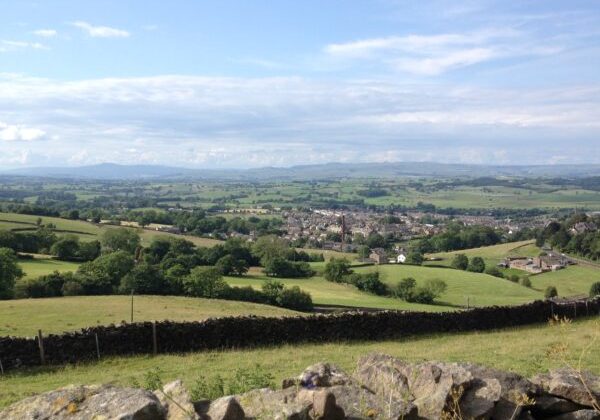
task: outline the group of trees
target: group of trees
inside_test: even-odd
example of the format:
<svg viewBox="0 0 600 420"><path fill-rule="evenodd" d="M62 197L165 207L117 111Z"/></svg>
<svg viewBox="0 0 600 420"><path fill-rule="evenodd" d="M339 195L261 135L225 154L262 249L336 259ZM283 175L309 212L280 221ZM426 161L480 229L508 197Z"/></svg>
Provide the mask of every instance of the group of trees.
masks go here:
<svg viewBox="0 0 600 420"><path fill-rule="evenodd" d="M395 297L401 299L411 302L431 304L446 291L447 286L445 282L436 279L427 281L421 286L417 286L416 281L412 278L402 279L394 288L390 288L387 284L381 281L379 272L361 273L355 273L351 268L349 261L345 259L331 259L326 265L324 271L324 276L326 280L339 283L347 283L356 286L359 290L378 295Z"/></svg>
<svg viewBox="0 0 600 420"><path fill-rule="evenodd" d="M582 213L578 213L566 219L549 223L544 229L539 231L536 238L536 244L539 246L549 245L564 252L578 255L595 260L600 259L600 230L597 229L600 227L600 216L590 217ZM580 222L588 224L592 229L581 232L572 232L571 229Z"/></svg>
<svg viewBox="0 0 600 420"><path fill-rule="evenodd" d="M480 257L474 257L470 259L464 254L458 254L454 256L451 262L451 266L456 269L468 271L478 273L482 273L486 271L486 265L484 260Z"/></svg>
<svg viewBox="0 0 600 420"><path fill-rule="evenodd" d="M423 253L447 252L456 250L474 248L494 245L499 243L503 240L501 233L490 227L478 225L472 226L465 226L460 223L449 223L445 232L422 239L416 247Z"/></svg>
<svg viewBox="0 0 600 420"><path fill-rule="evenodd" d="M0 247L9 248L15 252L34 253L40 253L53 255L59 259L73 261L90 261L100 256L101 246L100 242L95 240L86 242L80 240L78 236L70 234L62 235L56 235L53 230L47 227L40 227L35 230L14 232L6 230L0 230Z"/></svg>
<svg viewBox="0 0 600 420"><path fill-rule="evenodd" d="M297 288L286 288L282 285L278 293L258 291L250 287L241 288L229 286L223 279L223 275L244 275L250 266L265 263L265 269L271 276L284 275L305 277L313 272L288 272L289 267L299 270L311 267L303 260L322 259L322 256L314 256L292 249L277 238L266 236L251 246L236 237L212 248L198 248L191 242L183 238L158 237L146 248L141 248L139 235L133 229L107 229L98 245L98 257L80 265L75 273L53 273L33 279L16 282L22 276L14 251L8 248L0 248L0 298L23 297L51 297L69 295L100 295L124 293L174 295L240 300L277 305L297 310L309 310L313 307L310 295ZM53 247L67 241L72 245L79 242L70 237L64 237L55 242ZM283 262L284 268L268 268ZM296 258L300 261L291 261L287 258Z"/></svg>

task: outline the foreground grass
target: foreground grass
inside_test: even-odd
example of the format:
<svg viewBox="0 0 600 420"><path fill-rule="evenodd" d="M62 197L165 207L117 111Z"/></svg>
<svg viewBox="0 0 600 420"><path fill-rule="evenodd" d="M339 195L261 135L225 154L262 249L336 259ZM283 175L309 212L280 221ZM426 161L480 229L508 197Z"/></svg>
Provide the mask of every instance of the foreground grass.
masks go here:
<svg viewBox="0 0 600 420"><path fill-rule="evenodd" d="M192 354L109 358L98 362L53 368L38 368L11 373L0 377L0 408L30 395L71 384L112 383L128 385L135 379L143 383L144 373L159 367L164 382L180 378L190 387L200 375L209 378L217 376L230 377L237 368L252 367L257 364L274 375L277 384L281 379L299 374L306 366L321 361L333 362L348 371L352 371L359 357L370 352L383 352L410 361L438 360L452 362L465 361L477 363L530 376L536 373L560 366L560 363L549 359L546 354L549 348L561 340L572 345L571 358L576 359L584 347L591 342L592 337L600 335L600 323L596 318L573 322L560 330L545 324L487 332L478 332L463 334L442 334L376 342L289 345L273 348L208 352ZM596 373L600 373L600 352L593 349L582 358L583 366Z"/></svg>
<svg viewBox="0 0 600 420"><path fill-rule="evenodd" d="M76 330L86 327L98 325L106 325L130 320L131 301L129 296L80 296L74 297L31 299L23 299L0 301L0 336L34 336L40 328L45 334ZM297 315L297 312L271 306L242 302L166 296L134 296L134 321L166 320L183 321L195 321L213 317L248 315L276 316Z"/></svg>

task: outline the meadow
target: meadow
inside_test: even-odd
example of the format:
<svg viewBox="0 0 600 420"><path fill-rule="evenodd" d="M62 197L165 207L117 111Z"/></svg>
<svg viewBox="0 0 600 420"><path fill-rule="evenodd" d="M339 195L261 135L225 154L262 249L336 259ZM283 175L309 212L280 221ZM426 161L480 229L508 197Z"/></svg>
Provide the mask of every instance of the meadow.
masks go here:
<svg viewBox="0 0 600 420"><path fill-rule="evenodd" d="M579 320L559 328L544 324L493 331L458 334L438 334L375 342L363 342L289 345L251 349L203 352L175 355L142 356L109 358L94 362L63 366L28 369L0 375L0 407L31 395L71 384L111 383L130 386L133 382L144 383L144 375L148 372L157 370L164 383L180 377L189 388L199 379L214 379L217 375L231 379L236 369L259 367L273 375L275 384L279 384L285 378L298 375L307 366L322 361L334 363L349 372L353 370L359 357L371 352L382 352L412 362L435 360L451 362L472 362L529 376L553 368L562 366L561 362L548 358L547 353L550 348L559 343L566 343L569 347L569 361L574 362L583 354L581 361L585 368L600 375L600 352L582 352L592 339L600 336L600 324L597 319Z"/></svg>
<svg viewBox="0 0 600 420"><path fill-rule="evenodd" d="M130 322L131 310L131 297L123 295L113 296L85 296L35 299L21 299L0 301L0 336L34 336L40 328L45 334L73 331L89 326L116 324L124 321ZM272 306L242 302L170 296L134 296L134 322L158 320L189 321L197 321L213 317L249 315L274 316L299 315L296 312Z"/></svg>

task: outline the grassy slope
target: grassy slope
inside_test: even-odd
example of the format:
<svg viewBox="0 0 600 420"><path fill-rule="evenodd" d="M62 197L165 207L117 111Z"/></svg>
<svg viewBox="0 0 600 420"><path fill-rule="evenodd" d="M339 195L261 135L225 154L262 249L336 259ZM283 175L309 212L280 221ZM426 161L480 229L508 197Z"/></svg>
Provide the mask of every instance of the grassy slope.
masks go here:
<svg viewBox="0 0 600 420"><path fill-rule="evenodd" d="M84 297L70 297L0 301L0 336L12 335L17 336L34 336L40 328L46 333L55 333L75 330L95 325L105 325L130 319L130 296L86 296ZM134 321L163 320L188 321L201 320L207 318L249 314L271 316L296 315L296 312L271 306L242 302L227 301L180 297L148 296L134 296Z"/></svg>
<svg viewBox="0 0 600 420"><path fill-rule="evenodd" d="M208 379L216 376L231 377L236 368L259 365L274 375L277 384L284 378L297 375L307 366L320 361L332 362L351 373L359 356L375 351L387 353L410 361L434 360L451 361L467 361L516 372L529 376L547 369L559 367L560 363L546 358L546 351L561 339L572 347L572 357L577 357L585 345L589 344L592 336L600 334L600 325L597 320L583 320L569 325L561 331L544 324L489 332L458 334L443 334L380 342L311 344L233 351L223 351L177 355L169 355L106 359L99 362L72 366L29 370L0 376L0 407L30 395L74 383L103 383L110 382L127 385L131 384L133 378L143 383L143 374L157 367L161 368L163 383L180 377L190 388L201 374ZM589 352L582 360L584 367L596 373L600 373L600 352Z"/></svg>
<svg viewBox="0 0 600 420"><path fill-rule="evenodd" d="M428 254L427 257L441 258L441 261L430 262L429 264L433 264L449 266L454 256L458 254L464 254L470 258L477 256L482 257L485 261L487 266L493 266L497 264L503 259L508 256L536 256L540 253L540 249L534 245L534 241L528 241L514 242L485 247L456 251L440 253Z"/></svg>
<svg viewBox="0 0 600 420"><path fill-rule="evenodd" d="M581 265L575 265L559 271L546 273L529 277L532 283L532 287L543 291L548 286L555 286L560 296L570 296L584 294L588 295L591 285L595 282L600 281L600 269L594 267Z"/></svg>
<svg viewBox="0 0 600 420"><path fill-rule="evenodd" d="M76 271L79 265L78 263L72 262L62 261L45 258L38 258L31 260L19 260L19 264L24 272L25 274L25 279L30 278L34 278L57 271L61 272Z"/></svg>
<svg viewBox="0 0 600 420"><path fill-rule="evenodd" d="M383 281L392 286L396 285L402 278L414 277L419 285L430 279L442 279L449 285L447 291L441 296L440 301L448 304L461 306L465 304L468 296L470 306L512 305L519 304L542 298L542 294L538 292L508 281L484 274L461 271L452 269L404 265L387 265L356 268L356 272L363 272L377 270L381 273Z"/></svg>
<svg viewBox="0 0 600 420"><path fill-rule="evenodd" d="M358 307L407 310L420 311L434 311L449 310L453 308L445 306L411 304L398 299L377 296L361 292L353 286L329 282L318 276L307 279L274 279L282 282L287 286L298 286L303 290L310 293L314 303L318 305L337 305ZM233 286L251 286L257 289L261 288L264 280L270 279L264 275L256 274L252 274L244 277L226 277L227 282Z"/></svg>

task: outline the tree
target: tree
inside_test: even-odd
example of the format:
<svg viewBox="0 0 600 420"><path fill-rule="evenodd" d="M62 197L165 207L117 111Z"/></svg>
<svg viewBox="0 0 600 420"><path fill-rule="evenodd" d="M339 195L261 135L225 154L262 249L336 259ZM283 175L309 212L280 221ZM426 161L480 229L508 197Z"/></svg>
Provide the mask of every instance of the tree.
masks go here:
<svg viewBox="0 0 600 420"><path fill-rule="evenodd" d="M416 286L416 280L411 277L402 279L395 287L394 293L396 297L407 301L411 300L415 290Z"/></svg>
<svg viewBox="0 0 600 420"><path fill-rule="evenodd" d="M265 280L262 286L262 293L266 296L267 300L270 304L276 305L279 297L281 293L284 289L284 285L282 282L275 280Z"/></svg>
<svg viewBox="0 0 600 420"><path fill-rule="evenodd" d="M78 269L77 273L91 277L105 277L113 287L119 286L121 279L127 275L133 268L135 263L131 255L124 251L118 251L108 254L102 255L93 261L82 264Z"/></svg>
<svg viewBox="0 0 600 420"><path fill-rule="evenodd" d="M256 256L260 260L262 265L265 266L268 261L277 258L285 258L285 253L289 248L287 241L271 234L266 236L263 236L257 239L252 248L252 254Z"/></svg>
<svg viewBox="0 0 600 420"><path fill-rule="evenodd" d="M352 271L350 268L350 264L348 260L344 258L340 259L332 258L327 263L324 270L324 276L326 280L334 282L341 282L344 277L352 273Z"/></svg>
<svg viewBox="0 0 600 420"><path fill-rule="evenodd" d="M437 279L431 279L426 281L423 287L430 291L435 299L441 296L447 289L447 285L443 280Z"/></svg>
<svg viewBox="0 0 600 420"><path fill-rule="evenodd" d="M132 291L138 294L161 295L169 294L170 292L168 283L165 279L161 270L156 266L144 263L142 263L134 267L121 281L120 289L121 293L128 293Z"/></svg>
<svg viewBox="0 0 600 420"><path fill-rule="evenodd" d="M407 255L406 262L408 264L418 265L422 265L424 258L423 254L419 251L413 250Z"/></svg>
<svg viewBox="0 0 600 420"><path fill-rule="evenodd" d="M224 256L218 260L215 266L220 270L223 275L236 275L241 276L245 274L249 269L248 264L245 259L236 259L230 254Z"/></svg>
<svg viewBox="0 0 600 420"><path fill-rule="evenodd" d="M66 235L53 244L50 251L54 255L60 260L71 260L76 259L79 253L79 237L72 235Z"/></svg>
<svg viewBox="0 0 600 420"><path fill-rule="evenodd" d="M83 242L79 243L79 256L82 260L89 261L94 260L100 256L101 252L101 245L99 241L95 240L88 242Z"/></svg>
<svg viewBox="0 0 600 420"><path fill-rule="evenodd" d="M371 233L366 240L366 245L370 248L381 248L385 247L386 243L385 242L385 238L381 235L377 233Z"/></svg>
<svg viewBox="0 0 600 420"><path fill-rule="evenodd" d="M14 295L14 288L16 281L25 275L18 264L16 255L12 249L6 248L0 248L0 300L7 299L11 299Z"/></svg>
<svg viewBox="0 0 600 420"><path fill-rule="evenodd" d="M225 296L229 288L228 284L223 279L221 273L217 267L210 267L200 266L194 268L186 278L184 278L183 284L186 294L197 297L214 298L219 298Z"/></svg>
<svg viewBox="0 0 600 420"><path fill-rule="evenodd" d="M128 252L130 254L134 254L140 243L140 238L138 234L135 230L126 228L120 228L116 229L107 229L101 237L101 246L109 252L122 251Z"/></svg>
<svg viewBox="0 0 600 420"><path fill-rule="evenodd" d="M558 296L557 288L554 286L548 286L545 290L544 297L547 299L553 298Z"/></svg>
<svg viewBox="0 0 600 420"><path fill-rule="evenodd" d="M521 277L520 284L525 287L531 288L532 286L531 279L530 281L529 277L526 276L522 278Z"/></svg>
<svg viewBox="0 0 600 420"><path fill-rule="evenodd" d="M361 258L368 258L371 252L369 247L365 245L361 245L358 249L358 256Z"/></svg>
<svg viewBox="0 0 600 420"><path fill-rule="evenodd" d="M479 273L483 273L484 272L486 267L483 258L479 257L475 257L471 259L467 268L467 271Z"/></svg>
<svg viewBox="0 0 600 420"><path fill-rule="evenodd" d="M593 298L597 296L600 296L600 282L596 282L594 283L593 283L590 289L589 295L592 299Z"/></svg>
<svg viewBox="0 0 600 420"><path fill-rule="evenodd" d="M469 260L467 256L464 254L456 254L451 263L451 266L456 269L461 270L467 270L469 264Z"/></svg>

